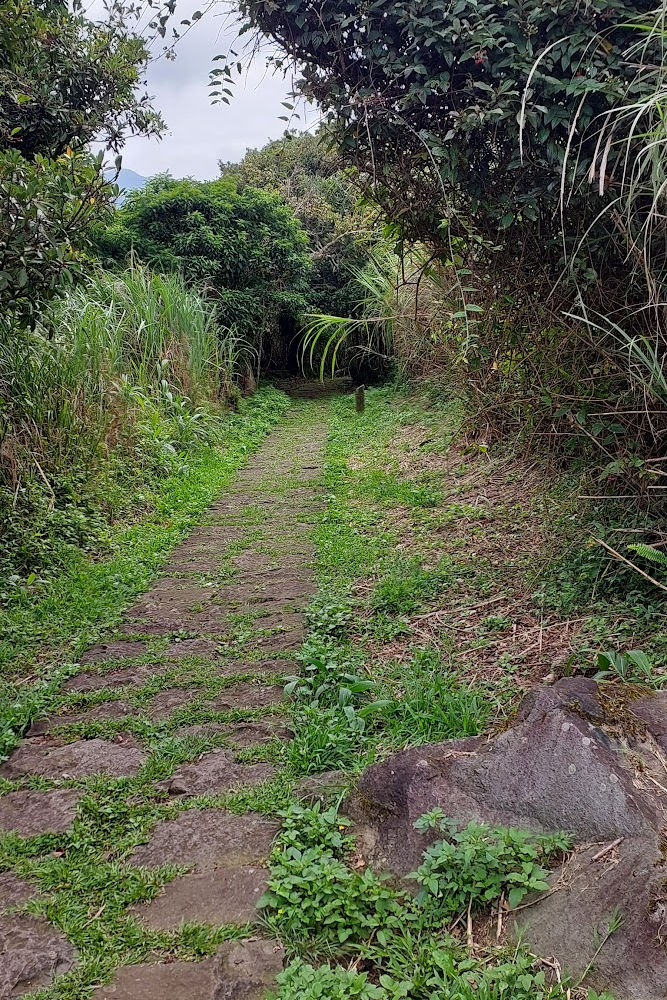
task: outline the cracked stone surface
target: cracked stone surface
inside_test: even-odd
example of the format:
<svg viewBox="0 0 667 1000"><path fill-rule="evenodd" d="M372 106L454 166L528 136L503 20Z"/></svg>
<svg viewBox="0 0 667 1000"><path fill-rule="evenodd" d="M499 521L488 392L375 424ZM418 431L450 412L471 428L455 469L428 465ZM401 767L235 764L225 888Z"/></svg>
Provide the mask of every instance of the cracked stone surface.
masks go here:
<svg viewBox="0 0 667 1000"><path fill-rule="evenodd" d="M173 865L190 865L200 871L248 864L265 860L270 852L271 846L280 826L278 822L254 813L239 815L213 808L187 810L173 819L162 820L155 826L149 842L138 847L129 859L131 863L144 866Z"/></svg>
<svg viewBox="0 0 667 1000"><path fill-rule="evenodd" d="M45 791L22 790L10 792L0 797L0 830L16 833L24 838L50 833L63 833L70 829L75 817L77 804L81 794L77 789L54 789Z"/></svg>
<svg viewBox="0 0 667 1000"><path fill-rule="evenodd" d="M275 768L271 765L262 763L256 764L245 764L235 761L233 754L225 750L215 750L205 754L196 762L181 767L172 777L160 784L171 795L213 795L246 786L250 787L270 780L275 774Z"/></svg>
<svg viewBox="0 0 667 1000"><path fill-rule="evenodd" d="M100 774L116 777L135 776L146 759L142 751L134 747L121 746L101 739L91 739L56 747L26 743L21 745L0 768L0 776L11 778L32 774L54 779L65 778L78 779Z"/></svg>
<svg viewBox="0 0 667 1000"><path fill-rule="evenodd" d="M227 924L242 924L254 921L257 917L256 904L266 890L268 882L268 869L249 866L242 866L209 873L185 875L167 884L161 894L152 901L132 907L131 912L149 929L160 931L176 930L183 921L221 926Z"/></svg>
<svg viewBox="0 0 667 1000"><path fill-rule="evenodd" d="M111 983L95 991L95 1000L263 1000L283 966L284 952L278 942L258 940L230 941L223 944L215 955L197 962L182 961L126 966L118 970Z"/></svg>
<svg viewBox="0 0 667 1000"><path fill-rule="evenodd" d="M0 1000L16 997L48 985L57 977L70 970L76 962L76 952L64 935L42 918L24 914L0 916Z"/></svg>
<svg viewBox="0 0 667 1000"><path fill-rule="evenodd" d="M37 891L32 884L20 878L12 872L5 872L0 874L0 913L12 907L20 906L37 896Z"/></svg>

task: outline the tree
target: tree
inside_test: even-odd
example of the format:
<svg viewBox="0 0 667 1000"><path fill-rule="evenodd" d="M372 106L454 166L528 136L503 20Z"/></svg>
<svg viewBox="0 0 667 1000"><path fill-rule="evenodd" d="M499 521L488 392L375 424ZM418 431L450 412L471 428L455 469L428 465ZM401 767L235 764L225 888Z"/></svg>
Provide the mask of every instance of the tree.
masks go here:
<svg viewBox="0 0 667 1000"><path fill-rule="evenodd" d="M102 169L103 153L92 157L87 146L94 139L117 153L128 134L160 134L163 124L146 95L139 95L140 74L149 56L144 40L127 26L136 10L121 0L109 0L104 21L91 22L81 14L73 14L63 0L9 0L0 6L0 249L0 309L5 317L20 323L32 323L42 303L85 271L86 235L91 221L108 217L115 186L104 180Z"/></svg>
<svg viewBox="0 0 667 1000"><path fill-rule="evenodd" d="M353 273L366 264L370 244L377 238L376 227L367 213L355 209L359 195L350 178L341 170L340 159L323 131L316 134L286 132L281 139L271 142L261 149L248 151L240 163L220 163L221 176L235 178L241 187L248 185L278 192L290 206L309 236L313 267L310 281L309 304L314 311L346 316L353 311L357 295Z"/></svg>
<svg viewBox="0 0 667 1000"><path fill-rule="evenodd" d="M295 333L299 315L305 309L310 265L307 234L279 195L245 187L241 191L232 179L204 182L178 180L162 175L149 182L144 189L130 193L111 227L96 233L95 242L101 259L125 263L132 252L154 268L166 271L180 270L190 283L205 287L218 301L221 325L236 332L268 358L273 349L275 364L287 359L287 344Z"/></svg>
<svg viewBox="0 0 667 1000"><path fill-rule="evenodd" d="M588 2L529 0L457 0L445 6L440 0L320 0L285 0L281 3L241 0L248 26L271 38L302 71L298 89L329 112L346 162L355 165L369 190L403 234L447 245L442 219L460 236L474 228L488 238L518 224L538 227L540 242L558 250L561 169L568 141L571 109L579 109L577 128L581 132L618 102L639 97L652 84L625 62L621 54L631 38L632 24L653 7L655 0L592 0ZM575 196L570 205L571 217L598 212L585 181L595 154L595 135L590 136L574 165Z"/></svg>

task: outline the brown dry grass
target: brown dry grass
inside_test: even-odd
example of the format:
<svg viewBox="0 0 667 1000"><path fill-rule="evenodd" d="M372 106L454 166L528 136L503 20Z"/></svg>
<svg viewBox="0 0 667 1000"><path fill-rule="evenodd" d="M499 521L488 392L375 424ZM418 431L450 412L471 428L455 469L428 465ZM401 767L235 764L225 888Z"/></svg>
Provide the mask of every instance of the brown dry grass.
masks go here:
<svg viewBox="0 0 667 1000"><path fill-rule="evenodd" d="M385 522L396 536L395 551L421 557L423 568L434 568L443 557L454 561L457 580L425 611L405 619L405 634L386 642L372 641L370 651L376 661L408 661L415 645L433 647L469 682L496 681L510 674L520 691L560 674L571 655L581 645L586 616L563 621L539 610L532 596L540 572L553 557L558 541L549 523L549 504L545 499L554 479L539 464L510 456L491 459L485 452L456 444L443 451L424 451L423 443L434 439L426 424L403 426L389 447L388 461L403 477L414 481L427 480L429 486L443 491L443 506L427 511L394 505ZM354 594L366 603L370 598L376 581L366 579L357 582ZM355 456L352 468L364 469L364 454Z"/></svg>

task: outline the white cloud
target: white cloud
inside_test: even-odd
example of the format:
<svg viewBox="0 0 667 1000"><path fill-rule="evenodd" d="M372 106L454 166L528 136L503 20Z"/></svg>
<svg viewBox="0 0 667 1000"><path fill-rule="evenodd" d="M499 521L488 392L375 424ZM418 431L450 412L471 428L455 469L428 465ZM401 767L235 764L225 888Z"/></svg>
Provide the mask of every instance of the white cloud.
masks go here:
<svg viewBox="0 0 667 1000"><path fill-rule="evenodd" d="M240 76L235 75L234 93L230 105L220 104L212 106L208 94L208 74L216 54L226 52L236 37L236 25L209 13L179 41L176 61L159 58L149 66L147 77L148 92L154 96L154 104L166 120L168 131L161 141L132 137L123 149L123 165L145 176L168 170L176 177L191 175L201 180L218 176L218 160L239 160L248 148L258 147L282 134L287 124L278 117L289 113L280 104L288 98L291 80L267 70L264 56L258 53ZM300 108L301 119L290 121L290 127L298 128L315 121L315 111Z"/></svg>

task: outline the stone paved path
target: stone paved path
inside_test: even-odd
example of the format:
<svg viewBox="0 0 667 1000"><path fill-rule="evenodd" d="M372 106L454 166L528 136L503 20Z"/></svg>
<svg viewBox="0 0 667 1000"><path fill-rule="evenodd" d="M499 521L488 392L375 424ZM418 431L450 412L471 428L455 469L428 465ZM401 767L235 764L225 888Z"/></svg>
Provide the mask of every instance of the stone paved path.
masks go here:
<svg viewBox="0 0 667 1000"><path fill-rule="evenodd" d="M157 801L173 802L178 809L153 824L146 838L125 861L151 869L164 864L188 865L189 871L164 885L155 899L134 905L130 912L147 930L175 930L183 920L217 926L254 921L256 901L266 885L266 862L278 822L255 812L240 816L206 803L188 803L193 796L211 796L271 781L277 769L268 761L247 762L248 751L273 739L288 740L291 732L279 678L295 669L292 657L304 640L304 609L315 588L311 523L318 506L326 428L318 404L310 404L310 421L297 409L290 412L226 493L212 505L194 532L174 550L156 584L129 608L118 631L83 655L80 672L63 685L64 705L51 717L37 720L20 746L0 768L11 789L0 797L0 829L24 837L70 831L88 783L100 775L118 779L145 775L152 765L150 741L142 738L142 724L170 737L208 740L212 747L178 762L153 786ZM253 938L225 943L215 955L197 963L153 961L119 969L111 983L94 991L95 1000L215 1000L254 1000L263 997L283 963L278 943ZM37 894L33 885L9 872L0 875L0 998L16 997L46 984L78 964L76 949L51 922L18 909Z"/></svg>

